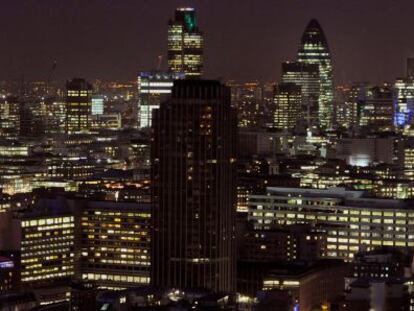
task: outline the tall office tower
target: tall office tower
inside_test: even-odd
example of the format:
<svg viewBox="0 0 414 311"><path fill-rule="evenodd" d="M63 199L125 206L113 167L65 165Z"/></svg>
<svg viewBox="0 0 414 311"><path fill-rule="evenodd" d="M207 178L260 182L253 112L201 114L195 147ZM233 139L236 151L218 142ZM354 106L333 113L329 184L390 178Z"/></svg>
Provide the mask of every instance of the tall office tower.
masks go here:
<svg viewBox="0 0 414 311"><path fill-rule="evenodd" d="M174 84L171 100L162 104L159 109L154 111L151 159L153 235L151 281L154 286L176 287L180 288L197 287L221 291L233 290L235 283L235 222L236 200L236 160L237 120L235 111L231 107L229 89L217 81L205 80L176 80Z"/></svg>
<svg viewBox="0 0 414 311"><path fill-rule="evenodd" d="M284 62L282 65L282 83L293 83L301 87L302 99L301 112L301 116L305 118L308 126L317 125L318 123L318 111L319 89L319 66L316 64L312 64L297 62Z"/></svg>
<svg viewBox="0 0 414 311"><path fill-rule="evenodd" d="M295 84L291 83L281 83L275 88L274 99L275 110L274 113L274 128L281 130L293 130L301 116L301 106L302 100L301 91L301 87Z"/></svg>
<svg viewBox="0 0 414 311"><path fill-rule="evenodd" d="M83 79L73 79L66 82L66 112L65 133L68 134L82 133L89 132L91 120L92 110L92 104L91 100L92 94L92 85Z"/></svg>
<svg viewBox="0 0 414 311"><path fill-rule="evenodd" d="M398 78L394 85L394 112L395 110L394 119L394 125L398 128L402 128L412 125L413 121L414 97L414 80L409 78Z"/></svg>
<svg viewBox="0 0 414 311"><path fill-rule="evenodd" d="M406 69L406 76L409 78L414 78L414 58L407 58Z"/></svg>
<svg viewBox="0 0 414 311"><path fill-rule="evenodd" d="M175 12L175 19L169 21L168 34L168 67L171 72L178 72L185 73L187 78L198 78L202 75L203 67L203 34L198 28L196 20L196 14L194 8L177 8Z"/></svg>
<svg viewBox="0 0 414 311"><path fill-rule="evenodd" d="M383 132L387 132L392 131L393 127L393 115L394 111L393 104L393 93L391 89L387 86L379 86L368 89L366 98L364 103L361 108L360 117L360 126L365 126L376 131Z"/></svg>
<svg viewBox="0 0 414 311"><path fill-rule="evenodd" d="M345 129L353 129L357 128L360 124L361 112L366 100L367 95L368 87L367 83L356 83L349 87L338 87L335 92L335 124Z"/></svg>
<svg viewBox="0 0 414 311"><path fill-rule="evenodd" d="M333 93L332 66L328 44L324 33L320 25L317 20L312 19L307 26L301 40L301 42L298 54L298 61L310 64L315 64L319 65L319 73L320 85L318 114L319 116L319 123L322 128L328 128L332 126L333 116Z"/></svg>
<svg viewBox="0 0 414 311"><path fill-rule="evenodd" d="M185 74L176 72L169 73L157 71L153 71L151 72L140 72L138 78L138 113L139 127L142 128L151 127L152 111L154 109L159 108L161 102L167 100L170 96L174 80L180 79L184 79Z"/></svg>
<svg viewBox="0 0 414 311"><path fill-rule="evenodd" d="M257 126L264 125L263 118L260 117L265 114L263 110L263 86L256 82L239 83L230 82L226 85L230 87L231 92L231 96L232 106L237 110L238 116L238 126L246 128L247 127L251 128Z"/></svg>

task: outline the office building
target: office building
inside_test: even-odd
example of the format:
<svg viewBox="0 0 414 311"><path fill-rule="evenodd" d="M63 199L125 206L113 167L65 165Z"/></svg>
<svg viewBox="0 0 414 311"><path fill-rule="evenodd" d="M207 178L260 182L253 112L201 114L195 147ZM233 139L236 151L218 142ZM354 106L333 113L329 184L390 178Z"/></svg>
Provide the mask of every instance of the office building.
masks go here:
<svg viewBox="0 0 414 311"><path fill-rule="evenodd" d="M394 106L394 123L395 127L401 129L407 126L411 126L413 122L414 96L414 80L410 78L398 78L394 85L394 98L393 102Z"/></svg>
<svg viewBox="0 0 414 311"><path fill-rule="evenodd" d="M233 290L235 285L235 231L236 191L236 159L237 123L235 111L230 107L230 90L217 81L203 80L177 80L174 84L171 99L155 110L152 128L153 134L151 150L152 208L153 225L152 246L152 268L151 281L154 286L189 288L201 287L218 291Z"/></svg>
<svg viewBox="0 0 414 311"><path fill-rule="evenodd" d="M202 75L203 69L203 48L204 42L203 37L203 33L199 30L196 19L196 13L194 8L176 8L174 19L169 21L168 28L168 70L175 73L185 73L186 78L198 78Z"/></svg>
<svg viewBox="0 0 414 311"><path fill-rule="evenodd" d="M327 41L324 33L318 21L313 19L308 24L302 37L297 60L304 63L311 64L317 64L319 67L319 78L320 84L318 113L319 119L319 124L322 128L326 128L332 126L333 114L334 111L333 106L333 91L332 68L330 53Z"/></svg>
<svg viewBox="0 0 414 311"><path fill-rule="evenodd" d="M105 99L103 95L93 95L91 100L92 102L92 106L91 111L92 115L102 115L104 112L104 103Z"/></svg>
<svg viewBox="0 0 414 311"><path fill-rule="evenodd" d="M274 101L275 108L274 113L274 123L273 127L277 129L282 130L290 131L294 129L300 119L301 115L301 108L302 102L301 91L301 87L295 84L291 83L281 83L275 88Z"/></svg>
<svg viewBox="0 0 414 311"><path fill-rule="evenodd" d="M129 202L96 201L84 200L75 200L69 202L78 210L78 226L80 233L80 251L79 273L82 281L92 282L99 287L112 288L120 288L149 285L150 269L150 208L148 204Z"/></svg>
<svg viewBox="0 0 414 311"><path fill-rule="evenodd" d="M18 98L10 96L1 100L0 109L0 137L5 138L17 138L20 134L20 113L19 109L20 107L19 103Z"/></svg>
<svg viewBox="0 0 414 311"><path fill-rule="evenodd" d="M319 86L319 68L318 64L314 64L297 62L284 62L282 65L282 77L281 79L282 83L291 83L295 84L301 88L301 97L302 101L301 106L301 117L305 118L307 126L318 125L318 116Z"/></svg>
<svg viewBox="0 0 414 311"><path fill-rule="evenodd" d="M138 87L138 116L139 128L144 128L151 127L152 113L153 109L159 108L161 102L166 101L170 96L174 80L185 78L185 73L175 72L169 72L153 71L151 72L139 72L137 83Z"/></svg>
<svg viewBox="0 0 414 311"><path fill-rule="evenodd" d="M65 133L68 134L85 133L89 132L91 123L92 107L92 85L83 79L73 79L66 82L66 112Z"/></svg>
<svg viewBox="0 0 414 311"><path fill-rule="evenodd" d="M393 98L393 93L391 89L387 86L377 86L367 90L367 94L365 100L361 106L360 117L360 126L364 126L372 130L380 132L393 131L393 117L394 113Z"/></svg>
<svg viewBox="0 0 414 311"><path fill-rule="evenodd" d="M290 226L276 227L271 230L249 230L244 234L243 239L238 245L240 251L239 258L244 261L255 262L289 262L299 260L309 262L322 258L326 255L326 233L318 230L307 225L288 225Z"/></svg>
<svg viewBox="0 0 414 311"><path fill-rule="evenodd" d="M276 225L285 225L301 223L312 223L320 229L327 232L327 257L349 260L360 250L371 250L377 247L388 246L404 249L412 248L414 244L414 233L412 227L414 220L414 210L410 206L410 201L368 198L363 197L363 191L349 191L342 188L335 188L323 190L296 188L273 188L269 187L264 195L253 194L249 196L249 215L248 219L256 229L269 230Z"/></svg>
<svg viewBox="0 0 414 311"><path fill-rule="evenodd" d="M70 212L54 213L45 213L34 211L33 213L28 212L23 215L20 222L21 230L20 251L21 249L21 285L27 287L44 284L51 285L51 282L64 279L69 279L75 274L75 252L74 245L75 241L74 222L74 217Z"/></svg>

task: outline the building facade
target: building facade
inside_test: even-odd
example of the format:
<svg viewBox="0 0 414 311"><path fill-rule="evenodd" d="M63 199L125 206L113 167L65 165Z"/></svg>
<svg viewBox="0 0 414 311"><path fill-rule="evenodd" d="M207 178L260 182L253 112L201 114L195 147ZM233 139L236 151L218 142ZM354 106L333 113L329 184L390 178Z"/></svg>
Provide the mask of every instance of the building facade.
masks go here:
<svg viewBox="0 0 414 311"><path fill-rule="evenodd" d="M390 246L403 249L413 248L414 244L414 211L410 206L410 201L364 198L361 191L348 191L342 188L323 190L295 188L273 188L267 188L267 193L262 195L249 195L249 220L256 229L265 229L269 230L276 225L285 225L301 223L313 223L317 228L325 230L327 234L327 257L349 260L360 250L369 250L382 246Z"/></svg>
<svg viewBox="0 0 414 311"><path fill-rule="evenodd" d="M394 87L394 112L395 110L394 119L394 125L398 128L403 128L406 126L411 126L413 122L414 96L414 80L411 78L400 78L395 81Z"/></svg>
<svg viewBox="0 0 414 311"><path fill-rule="evenodd" d="M275 88L274 101L275 108L274 113L274 128L281 130L293 130L297 124L300 118L301 114L301 104L302 98L301 91L301 87L295 84L291 83L281 83Z"/></svg>
<svg viewBox="0 0 414 311"><path fill-rule="evenodd" d="M307 122L305 123L309 126L318 124L318 116L319 86L319 66L315 64L296 62L284 62L282 65L282 83L293 83L301 87L301 97L302 101L301 106L301 115Z"/></svg>
<svg viewBox="0 0 414 311"><path fill-rule="evenodd" d="M326 128L332 126L333 112L333 91L332 66L329 48L325 35L318 21L313 19L308 24L302 37L297 60L304 63L311 64L317 64L319 67L319 79L320 83L319 88L319 105L318 110L319 120L319 124L322 128Z"/></svg>
<svg viewBox="0 0 414 311"><path fill-rule="evenodd" d="M150 208L148 204L121 202L77 200L72 202L77 211L80 242L78 252L80 253L79 274L82 281L93 282L98 286L110 288L122 288L149 284L150 264Z"/></svg>
<svg viewBox="0 0 414 311"><path fill-rule="evenodd" d="M160 103L168 99L170 95L174 80L185 78L185 73L173 72L168 73L168 72L153 71L151 72L141 72L138 77L138 113L139 127L144 128L151 127L152 113L153 109L159 109Z"/></svg>
<svg viewBox="0 0 414 311"><path fill-rule="evenodd" d="M228 88L221 85L218 81L196 80L177 80L174 84L171 100L163 104L154 113L151 157L152 201L153 232L152 237L152 269L151 280L154 286L179 287L201 287L216 290L233 290L235 283L235 231L236 191L236 140L237 122L235 113L230 104L230 93Z"/></svg>
<svg viewBox="0 0 414 311"><path fill-rule="evenodd" d="M168 65L169 71L177 73L185 73L187 78L197 78L201 77L203 70L203 47L204 43L203 38L203 33L199 30L196 19L196 11L192 8L183 7L176 9L174 19L169 21L168 30Z"/></svg>
<svg viewBox="0 0 414 311"><path fill-rule="evenodd" d="M65 133L68 134L82 133L89 132L91 123L92 107L92 85L83 79L72 79L66 83L66 112Z"/></svg>

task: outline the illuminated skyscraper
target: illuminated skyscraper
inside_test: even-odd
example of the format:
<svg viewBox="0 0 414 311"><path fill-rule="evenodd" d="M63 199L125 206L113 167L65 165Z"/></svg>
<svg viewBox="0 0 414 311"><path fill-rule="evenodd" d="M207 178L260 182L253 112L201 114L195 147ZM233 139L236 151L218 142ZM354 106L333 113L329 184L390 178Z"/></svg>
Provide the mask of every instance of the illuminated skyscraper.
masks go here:
<svg viewBox="0 0 414 311"><path fill-rule="evenodd" d="M154 112L152 144L151 148L152 210L153 231L152 238L152 253L151 282L156 287L192 288L206 288L218 291L234 290L235 280L235 222L236 200L236 161L237 119L230 102L230 90L217 81L195 80L177 80L174 84L171 100L164 103Z"/></svg>
<svg viewBox="0 0 414 311"><path fill-rule="evenodd" d="M152 110L158 108L159 108L160 103L168 99L170 95L174 80L182 79L186 76L182 73L170 73L155 71L151 72L140 72L138 78L138 113L139 127L142 128L151 127Z"/></svg>
<svg viewBox="0 0 414 311"><path fill-rule="evenodd" d="M290 130L294 129L300 117L301 113L301 104L302 100L301 93L301 87L295 84L291 83L280 83L275 89L274 102L275 106L274 119L274 128L282 130Z"/></svg>
<svg viewBox="0 0 414 311"><path fill-rule="evenodd" d="M377 131L383 131L387 132L392 131L393 127L393 115L394 111L393 104L393 93L391 89L387 86L383 86L379 87L373 87L368 90L366 100L361 108L360 119L360 126L366 126L371 129L375 129Z"/></svg>
<svg viewBox="0 0 414 311"><path fill-rule="evenodd" d="M319 84L319 66L316 64L312 64L297 62L284 62L282 65L282 83L293 83L301 87L302 104L300 109L301 117L306 118L308 126L314 125L318 125L318 116Z"/></svg>
<svg viewBox="0 0 414 311"><path fill-rule="evenodd" d="M168 67L170 71L185 73L187 78L197 78L202 75L203 67L203 34L198 28L196 20L196 14L194 8L177 8L175 12L175 19L169 21L168 34Z"/></svg>
<svg viewBox="0 0 414 311"><path fill-rule="evenodd" d="M301 40L301 42L298 54L298 61L310 64L315 64L319 65L319 72L320 86L318 114L319 114L319 123L322 128L326 128L332 126L333 116L333 92L332 67L329 49L325 35L320 25L317 20L312 19L307 26Z"/></svg>
<svg viewBox="0 0 414 311"><path fill-rule="evenodd" d="M82 133L89 132L90 127L91 123L92 107L92 103L91 99L92 93L92 85L83 79L72 79L66 83L66 115L65 130L66 134Z"/></svg>
<svg viewBox="0 0 414 311"><path fill-rule="evenodd" d="M394 117L394 125L398 128L402 128L413 124L413 119L414 97L414 80L410 78L400 78L395 81L394 87L394 108L395 112Z"/></svg>

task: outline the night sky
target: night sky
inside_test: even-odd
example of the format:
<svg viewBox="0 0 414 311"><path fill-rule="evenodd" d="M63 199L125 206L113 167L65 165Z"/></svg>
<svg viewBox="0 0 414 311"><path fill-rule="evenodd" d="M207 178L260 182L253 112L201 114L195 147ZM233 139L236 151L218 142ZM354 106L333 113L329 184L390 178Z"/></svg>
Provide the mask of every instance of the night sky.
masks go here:
<svg viewBox="0 0 414 311"><path fill-rule="evenodd" d="M75 76L79 77L126 80L134 79L138 71L156 68L157 56L166 52L167 21L173 15L175 7L185 5L194 6L197 10L199 24L205 35L205 73L208 78L272 81L280 78L280 62L295 58L301 35L310 18L317 18L323 27L329 43L333 60L335 82L340 83L354 81L373 81L392 80L405 72L405 57L414 56L414 0L244 0L210 0L188 1L158 0L0 0L0 79L16 80L23 75L28 80L46 79L54 59L58 62L55 79L65 79Z"/></svg>

